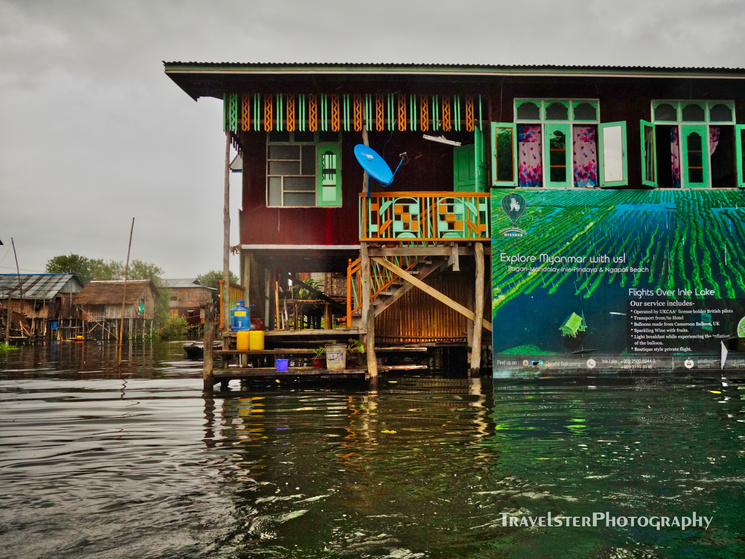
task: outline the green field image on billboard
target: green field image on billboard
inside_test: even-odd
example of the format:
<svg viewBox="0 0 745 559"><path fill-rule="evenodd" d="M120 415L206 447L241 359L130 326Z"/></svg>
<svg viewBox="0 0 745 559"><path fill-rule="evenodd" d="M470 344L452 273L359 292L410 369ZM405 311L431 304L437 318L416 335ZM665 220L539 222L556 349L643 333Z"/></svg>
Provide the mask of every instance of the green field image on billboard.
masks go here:
<svg viewBox="0 0 745 559"><path fill-rule="evenodd" d="M504 189L492 191L492 314L494 325L495 352L512 350L519 346L541 347L544 352L563 349L546 343L552 331L565 338L601 333L603 328L615 320L626 320L626 305L634 288L641 293L669 299L744 299L745 293L745 195L742 191L641 190L593 190ZM502 209L503 197L519 194L525 202L524 212L516 222ZM553 323L540 334L531 324L554 310ZM501 338L508 339L512 345L500 347ZM626 328L617 327L616 338ZM555 297L563 300L556 305Z"/></svg>

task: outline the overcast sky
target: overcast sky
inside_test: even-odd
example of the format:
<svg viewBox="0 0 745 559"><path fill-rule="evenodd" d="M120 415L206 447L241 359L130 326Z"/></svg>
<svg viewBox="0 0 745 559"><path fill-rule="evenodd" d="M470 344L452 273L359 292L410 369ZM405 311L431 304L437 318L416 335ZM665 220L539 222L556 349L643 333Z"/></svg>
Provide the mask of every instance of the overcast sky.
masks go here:
<svg viewBox="0 0 745 559"><path fill-rule="evenodd" d="M164 75L162 61L237 62L377 62L745 67L745 3L741 0L509 0L369 0L361 3L355 0L0 0L0 241L0 273L15 272L11 239L15 241L21 273L43 272L49 258L73 252L90 258L125 260L131 220L136 217L131 257L163 267L166 278L191 277L222 267L222 221L224 137L221 128L222 103L212 99L192 100ZM231 194L237 203L239 182L234 175ZM231 207L232 224L237 224L237 205ZM239 243L234 227L230 244ZM237 260L230 266L238 274Z"/></svg>

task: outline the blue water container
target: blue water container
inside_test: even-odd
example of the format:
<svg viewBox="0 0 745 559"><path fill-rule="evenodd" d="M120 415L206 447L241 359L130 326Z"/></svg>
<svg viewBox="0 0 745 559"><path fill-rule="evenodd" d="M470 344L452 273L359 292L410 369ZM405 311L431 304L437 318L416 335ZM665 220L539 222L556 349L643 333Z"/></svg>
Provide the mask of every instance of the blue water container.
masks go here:
<svg viewBox="0 0 745 559"><path fill-rule="evenodd" d="M243 306L244 301L242 300L237 302L237 306L230 310L230 326L232 331L241 331L250 330L250 310Z"/></svg>

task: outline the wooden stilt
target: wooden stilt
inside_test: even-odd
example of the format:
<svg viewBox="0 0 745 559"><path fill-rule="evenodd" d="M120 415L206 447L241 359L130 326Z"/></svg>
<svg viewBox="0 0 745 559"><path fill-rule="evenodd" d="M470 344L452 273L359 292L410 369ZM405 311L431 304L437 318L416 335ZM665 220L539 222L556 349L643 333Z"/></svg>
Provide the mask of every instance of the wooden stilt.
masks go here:
<svg viewBox="0 0 745 559"><path fill-rule="evenodd" d="M276 330L282 330L281 315L280 309L279 294L279 286L278 281L275 280L274 290L275 304L275 310Z"/></svg>
<svg viewBox="0 0 745 559"><path fill-rule="evenodd" d="M124 324L123 325L125 311L126 291L128 276L128 270L130 254L135 219L133 216L130 232L126 263L124 273L124 282L122 299L121 320L118 342L118 362L121 366L122 358L122 340Z"/></svg>
<svg viewBox="0 0 745 559"><path fill-rule="evenodd" d="M213 369L213 354L214 332L214 318L215 312L213 304L209 304L205 310L204 336L203 357L203 391L212 393L214 384Z"/></svg>
<svg viewBox="0 0 745 559"><path fill-rule="evenodd" d="M361 279L360 296L362 301L361 318L361 323L366 330L364 340L367 357L367 377L371 388L377 388L378 376L378 371L375 347L375 320L374 313L370 307L370 293L371 275L368 243L361 242L360 254L361 260ZM367 196L369 196L369 179L367 171L363 171L362 191L366 195L363 201L363 216L367 211ZM362 143L369 147L369 138L366 122L362 129Z"/></svg>
<svg viewBox="0 0 745 559"><path fill-rule="evenodd" d="M481 362L481 348L482 334L483 330L482 325L484 310L484 283L485 279L484 250L482 243L478 242L475 245L475 278L474 321L472 348L469 377L474 378L480 376Z"/></svg>
<svg viewBox="0 0 745 559"><path fill-rule="evenodd" d="M362 299L362 303L361 322L364 326L366 330L365 338L365 348L367 356L367 377L371 384L377 384L378 370L375 349L375 323L374 314L370 306L370 260L368 252L368 243L362 241L361 246L361 284L360 295Z"/></svg>
<svg viewBox="0 0 745 559"><path fill-rule="evenodd" d="M229 260L230 250L230 205L229 200L230 178L230 157L231 135L230 130L226 130L225 160L224 173L224 186L223 233L223 297L222 302L223 330L226 332L230 330L229 312L230 312L229 290L230 280Z"/></svg>

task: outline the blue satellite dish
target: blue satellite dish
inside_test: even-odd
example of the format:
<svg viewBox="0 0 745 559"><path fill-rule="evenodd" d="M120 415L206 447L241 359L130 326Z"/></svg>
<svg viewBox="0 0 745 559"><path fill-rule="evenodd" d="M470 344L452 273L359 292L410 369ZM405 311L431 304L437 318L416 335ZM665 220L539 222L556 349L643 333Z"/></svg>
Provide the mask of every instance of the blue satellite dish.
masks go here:
<svg viewBox="0 0 745 559"><path fill-rule="evenodd" d="M392 182L394 174L388 165L382 157L370 147L363 144L359 144L354 147L354 152L355 156L362 167L370 176L385 186L387 186Z"/></svg>

